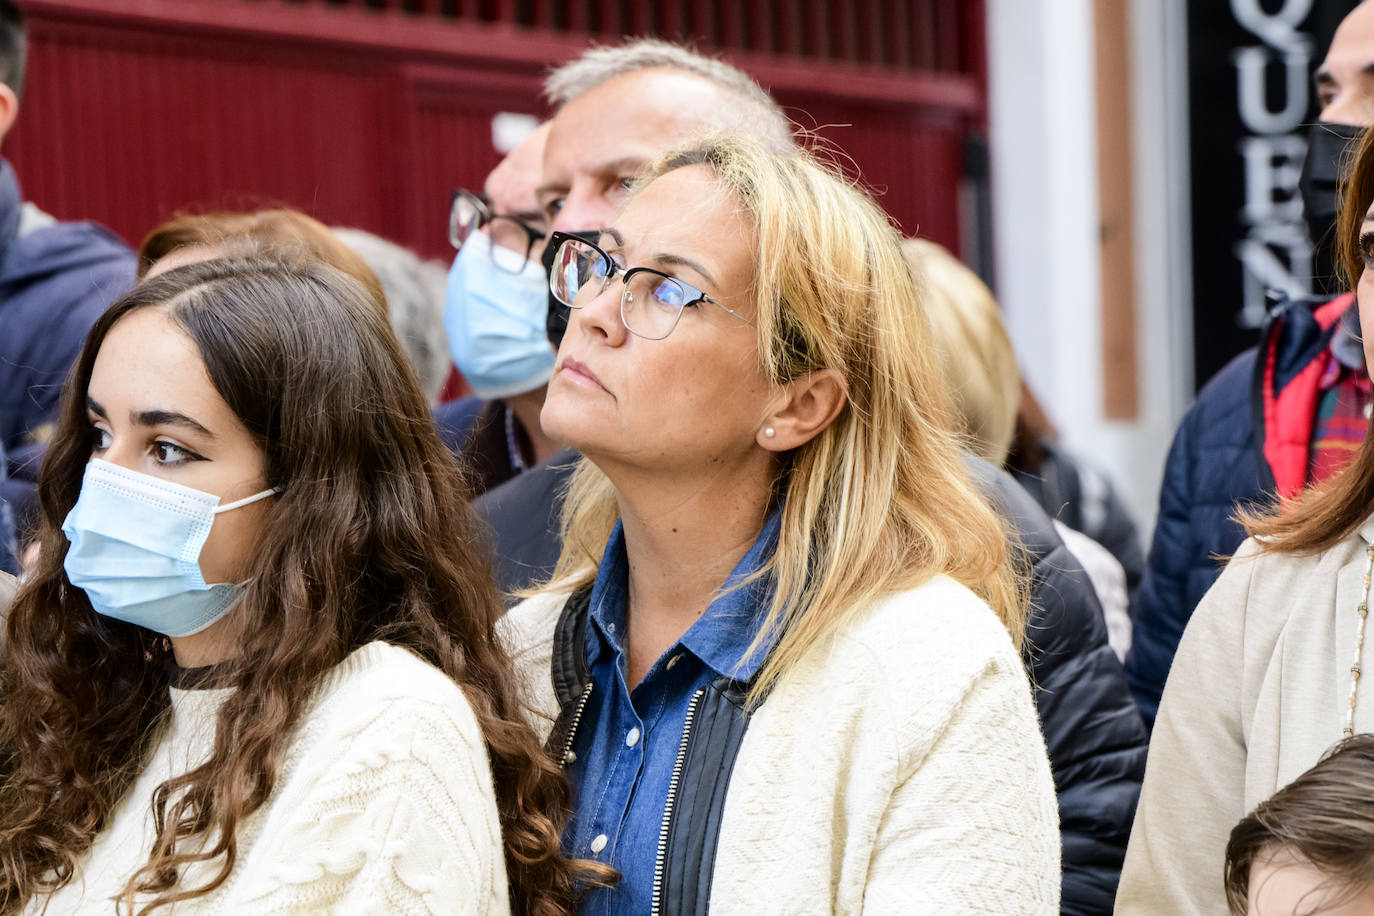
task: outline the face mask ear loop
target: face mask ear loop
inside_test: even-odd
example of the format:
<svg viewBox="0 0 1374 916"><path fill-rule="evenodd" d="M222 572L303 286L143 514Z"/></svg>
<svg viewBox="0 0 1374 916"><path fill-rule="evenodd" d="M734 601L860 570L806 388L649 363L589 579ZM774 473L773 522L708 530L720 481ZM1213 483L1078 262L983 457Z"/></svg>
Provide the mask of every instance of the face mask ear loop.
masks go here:
<svg viewBox="0 0 1374 916"><path fill-rule="evenodd" d="M277 494L281 492L281 488L271 488L226 505L218 506L211 511L216 515L236 509L253 503Z"/></svg>

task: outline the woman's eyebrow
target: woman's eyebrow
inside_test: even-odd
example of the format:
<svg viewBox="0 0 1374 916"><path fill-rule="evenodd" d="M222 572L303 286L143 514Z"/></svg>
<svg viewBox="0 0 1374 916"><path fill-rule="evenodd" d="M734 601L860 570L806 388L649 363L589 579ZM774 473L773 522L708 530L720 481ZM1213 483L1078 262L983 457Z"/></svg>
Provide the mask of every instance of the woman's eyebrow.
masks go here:
<svg viewBox="0 0 1374 916"><path fill-rule="evenodd" d="M160 426L165 425L180 426L191 430L210 439L215 439L214 434L200 423L188 416L175 411L159 410L149 410L145 411L130 411L130 421L136 425L149 426Z"/></svg>
<svg viewBox="0 0 1374 916"><path fill-rule="evenodd" d="M690 268L709 281L712 285L718 285L713 275L707 269L697 262L686 257L669 253L658 252L651 257L657 264L672 266L684 266ZM612 237L618 247L624 248L624 239L621 233L614 227L607 227L601 232Z"/></svg>
<svg viewBox="0 0 1374 916"><path fill-rule="evenodd" d="M670 253L654 253L653 260L658 263L666 265L685 266L695 271L713 285L718 285L712 274L704 267L698 263L688 258Z"/></svg>
<svg viewBox="0 0 1374 916"><path fill-rule="evenodd" d="M179 412L164 410L147 410L143 411L130 411L130 420L134 425L151 426L165 425L180 426L191 430L210 439L216 439L214 433L192 418ZM108 420L108 415L104 407L91 397L87 395L86 406L91 413Z"/></svg>

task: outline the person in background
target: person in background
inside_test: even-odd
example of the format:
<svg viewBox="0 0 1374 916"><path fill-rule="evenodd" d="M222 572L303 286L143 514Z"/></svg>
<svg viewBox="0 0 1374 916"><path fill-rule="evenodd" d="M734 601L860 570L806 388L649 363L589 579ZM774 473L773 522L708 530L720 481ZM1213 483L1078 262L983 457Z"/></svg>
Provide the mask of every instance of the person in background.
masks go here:
<svg viewBox="0 0 1374 916"><path fill-rule="evenodd" d="M1205 385L1178 427L1165 465L1158 515L1146 572L1133 601L1134 639L1125 670L1144 719L1152 724L1181 637L1195 607L1220 573L1219 557L1231 556L1246 536L1236 513L1298 496L1304 488L1330 478L1349 463L1363 439L1371 397L1353 294L1282 303L1270 313L1257 346L1238 356ZM1341 24L1315 77L1321 115L1312 128L1300 188L1310 235L1319 253L1332 240L1339 181L1351 144L1374 120L1374 3L1356 5Z"/></svg>
<svg viewBox="0 0 1374 916"><path fill-rule="evenodd" d="M1122 568L1128 594L1134 592L1143 577L1145 561L1138 530L1116 487L1105 473L1083 457L1070 451L1060 443L1054 425L1026 383L1022 380L1015 433L1006 466L1021 486L1026 489L1052 518L1104 547Z"/></svg>
<svg viewBox="0 0 1374 916"><path fill-rule="evenodd" d="M927 294L932 337L942 375L949 386L958 424L968 450L997 468L1005 466L1016 428L1021 381L1014 350L993 295L979 277L944 248L927 240L912 238L902 241L903 255ZM1090 578L1102 608L1110 645L1120 660L1130 647L1131 627L1126 576L1121 564L1105 547L1056 518L1054 527Z"/></svg>
<svg viewBox="0 0 1374 916"><path fill-rule="evenodd" d="M1345 740L1318 763L1260 805L1232 829L1226 851L1225 888L1231 916L1291 916L1318 912L1327 916L1360 916L1374 911L1374 735L1364 734Z"/></svg>
<svg viewBox="0 0 1374 916"><path fill-rule="evenodd" d="M284 207L252 211L220 211L180 214L154 228L143 240L138 251L138 279L142 280L184 265L217 258L240 258L263 257L306 265L323 262L347 274L362 286L379 309L387 314L387 300L381 281L359 254L324 224L301 212Z"/></svg>
<svg viewBox="0 0 1374 916"><path fill-rule="evenodd" d="M1111 906L1144 768L1147 738L1110 645L1092 585L1038 504L1008 475L968 455L968 471L1023 545L1032 607L1024 652L1058 791L1064 855L1061 911L1065 914L1097 914ZM791 125L777 104L744 73L726 64L659 40L634 40L615 47L593 49L551 74L545 88L557 108L547 143L540 198L555 229L577 235L611 224L638 176L670 147L712 130L743 130L779 154L792 150ZM568 450L479 497L474 508L494 529L496 581L509 594L548 579L563 546L558 521L561 501L577 459L576 451ZM559 342L569 309L555 302L548 317L550 340Z"/></svg>
<svg viewBox="0 0 1374 916"><path fill-rule="evenodd" d="M0 506L8 505L22 533L37 516L33 494L43 449L52 431L61 385L89 329L114 299L128 290L134 282L134 256L111 232L91 222L60 222L24 199L13 167L0 158L0 448L8 458L8 474L0 476ZM14 0L0 0L0 144L17 121L23 96L27 42L22 14Z"/></svg>
<svg viewBox="0 0 1374 916"><path fill-rule="evenodd" d="M753 139L726 136L670 154L652 169L596 244L556 232L552 289L573 310L541 416L546 429L584 454L569 493L564 550L554 581L503 621L537 711L550 720L574 789L574 816L564 834L564 852L615 867L621 880L580 900L580 913L873 911L1053 914L1059 909L1059 843L1053 782L1016 642L1023 635L1024 603L1006 533L963 466L922 324L923 305L888 221L871 199L803 152L778 155Z"/></svg>
<svg viewBox="0 0 1374 916"><path fill-rule="evenodd" d="M0 896L7 912L146 912L164 907L219 912L443 912L485 914L566 912L578 874L556 851L568 788L527 725L511 664L493 633L502 608L485 569L460 474L440 443L415 376L371 292L329 265L213 259L169 270L143 282L97 321L69 379L39 486L43 517L38 566L7 613L0 707Z"/></svg>
<svg viewBox="0 0 1374 916"><path fill-rule="evenodd" d="M551 457L559 448L540 428L539 415L555 355L545 335L549 277L541 264L547 224L534 196L549 127L545 123L514 148L488 176L482 196L461 189L453 194L448 237L458 251L449 274L443 319L453 362L475 395L438 406L434 412L442 435L468 472L478 495Z"/></svg>
<svg viewBox="0 0 1374 916"><path fill-rule="evenodd" d="M1249 535L1191 616L1167 682L1152 739L1145 782L1123 872L1116 912L1123 914L1207 914L1225 911L1220 876L1230 828L1251 809L1312 766L1337 739L1374 731L1374 702L1367 683L1366 620L1374 567L1374 442L1367 437L1349 467L1282 506L1240 516ZM1362 313L1374 309L1374 133L1364 134L1349 171L1337 237L1344 279L1353 287ZM1374 315L1361 314L1361 324L1374 323ZM1373 343L1365 338L1366 367Z"/></svg>
<svg viewBox="0 0 1374 916"><path fill-rule="evenodd" d="M335 227L333 233L359 255L377 277L383 289L391 325L416 371L427 400L434 405L450 373L451 365L446 345L443 316L445 280L445 269L439 262L422 259L409 249L371 233L359 229Z"/></svg>

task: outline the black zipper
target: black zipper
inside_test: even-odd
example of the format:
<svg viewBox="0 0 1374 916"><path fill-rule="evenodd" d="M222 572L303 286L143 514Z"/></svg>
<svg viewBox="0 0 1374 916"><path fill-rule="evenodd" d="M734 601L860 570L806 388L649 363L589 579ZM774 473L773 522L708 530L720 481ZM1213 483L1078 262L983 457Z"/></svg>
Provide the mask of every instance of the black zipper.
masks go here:
<svg viewBox="0 0 1374 916"><path fill-rule="evenodd" d="M651 907L651 916L657 916L661 912L663 881L669 832L677 794L680 783L691 730L698 705L705 693L705 688L701 688L694 693L688 706L679 748L672 772L670 783L665 802L664 813L660 828L659 839L655 863Z"/></svg>
<svg viewBox="0 0 1374 916"><path fill-rule="evenodd" d="M577 729L593 689L593 682L589 680L583 690L577 702L565 736L560 762L564 766L571 765L576 759L572 747Z"/></svg>

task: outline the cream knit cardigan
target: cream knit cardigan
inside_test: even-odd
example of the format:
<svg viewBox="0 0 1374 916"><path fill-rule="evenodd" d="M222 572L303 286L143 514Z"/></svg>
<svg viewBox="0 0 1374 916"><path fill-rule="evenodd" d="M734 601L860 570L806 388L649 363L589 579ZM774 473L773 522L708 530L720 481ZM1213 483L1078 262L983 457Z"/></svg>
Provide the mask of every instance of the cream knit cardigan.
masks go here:
<svg viewBox="0 0 1374 916"><path fill-rule="evenodd" d="M324 679L281 758L275 787L267 803L238 826L238 861L225 883L212 893L172 907L170 913L508 914L503 848L487 753L479 726L460 688L442 673L404 649L378 642L357 650ZM95 842L76 879L50 897L47 914L111 914L112 899L149 854L155 835L149 806L152 792L161 782L202 762L211 751L216 712L232 690L173 690L171 719L145 770ZM190 887L214 871L193 865L181 880ZM33 900L28 912L42 912L44 900Z"/></svg>
<svg viewBox="0 0 1374 916"><path fill-rule="evenodd" d="M1116 902L1117 914L1169 914L1175 916L1228 913L1223 890L1224 853L1230 830L1254 807L1309 768L1343 736L1366 548L1374 539L1373 518L1355 534L1317 556L1258 555L1254 540L1246 541L1192 615L1171 669L1152 738L1146 774ZM1355 732L1374 732L1374 629L1371 625L1365 648L1365 675L1358 693Z"/></svg>
<svg viewBox="0 0 1374 916"><path fill-rule="evenodd" d="M1058 914L1061 849L1054 787L1024 668L1002 624L981 600L946 576L876 603L827 645L813 650L757 710L742 743L726 798L710 898L711 912L722 914L898 913L903 914ZM567 596L547 593L518 604L503 621L503 632L541 718L536 726L546 735L558 710L550 674L553 629Z"/></svg>

